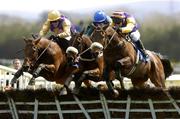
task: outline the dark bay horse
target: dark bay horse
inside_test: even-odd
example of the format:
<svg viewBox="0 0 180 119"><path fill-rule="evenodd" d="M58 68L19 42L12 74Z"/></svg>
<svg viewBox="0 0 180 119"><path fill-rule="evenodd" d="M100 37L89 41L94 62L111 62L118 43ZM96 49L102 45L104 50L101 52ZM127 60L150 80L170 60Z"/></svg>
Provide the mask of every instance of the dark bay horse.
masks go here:
<svg viewBox="0 0 180 119"><path fill-rule="evenodd" d="M46 80L51 81L55 81L56 83L64 85L64 84L68 77L72 77L71 76L74 70L77 70L73 67L68 67L67 64L67 60L66 56L65 51L62 50L57 43L54 42L50 39L44 37L40 38L42 37L37 38L33 37L34 38L24 38L25 43L24 54L24 61L21 69L17 71L14 77L11 82L11 84L15 83L18 77L22 75L24 71L25 72L28 72L33 75L32 79L30 80L29 84L34 84L34 79L39 76L41 76L45 78Z"/></svg>
<svg viewBox="0 0 180 119"><path fill-rule="evenodd" d="M78 81L75 88L75 93L78 93L78 90L81 84L84 79L88 80L89 82L90 84L90 80L97 82L102 81L102 77L104 66L104 61L102 51L100 52L92 52L91 48L92 42L88 36L84 35L83 36L83 31L80 33L73 33L71 42L72 41L71 45L79 50L79 70L77 74L76 72L76 76L74 80L78 80ZM88 83L88 82L86 82L86 86ZM88 85L91 86L91 84Z"/></svg>
<svg viewBox="0 0 180 119"><path fill-rule="evenodd" d="M165 88L165 79L169 76L170 76L173 70L172 66L169 60L164 58L156 53L148 50L148 54L150 58L150 61L146 63L140 60L137 51L131 42L128 42L124 36L121 35L123 34L118 34L113 28L109 26L107 26L100 28L96 28L91 36L92 40L100 43L104 46L103 55L104 55L105 67L104 76L105 80L108 80L111 76L111 72L115 71L114 70L118 72L118 75L125 77L130 78L134 87L142 88L146 87L145 83L150 77L150 81L157 87L161 88Z"/></svg>

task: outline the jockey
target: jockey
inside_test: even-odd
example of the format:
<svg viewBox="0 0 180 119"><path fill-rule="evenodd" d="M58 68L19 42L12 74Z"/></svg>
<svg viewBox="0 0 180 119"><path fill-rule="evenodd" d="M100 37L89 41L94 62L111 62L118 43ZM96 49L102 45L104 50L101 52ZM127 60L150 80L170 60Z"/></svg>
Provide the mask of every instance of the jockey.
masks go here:
<svg viewBox="0 0 180 119"><path fill-rule="evenodd" d="M94 30L94 26L98 27L98 26L102 27L107 25L111 25L112 21L112 19L108 16L104 13L106 12L100 11L96 11L93 17L93 23L92 23L88 26L86 31L85 34L89 36L91 36L91 35Z"/></svg>
<svg viewBox="0 0 180 119"><path fill-rule="evenodd" d="M52 39L52 37L54 41L57 42L60 47L65 51L66 51L66 50L69 45L69 41L71 37L71 30L73 30L72 27L71 22L63 15L58 11L57 10L53 10L48 13L48 17L46 21L42 27L42 28L39 33L40 36L45 36L49 30L55 34L57 36L53 36L53 35L49 38Z"/></svg>
<svg viewBox="0 0 180 119"><path fill-rule="evenodd" d="M112 25L117 31L118 32L125 34L128 34L131 39L135 44L143 53L145 57L145 59L148 59L148 55L145 49L141 40L140 39L140 34L138 30L138 28L139 28L137 23L136 22L135 18L129 14L125 12L120 11L116 11L112 13L111 17L113 21L113 24Z"/></svg>

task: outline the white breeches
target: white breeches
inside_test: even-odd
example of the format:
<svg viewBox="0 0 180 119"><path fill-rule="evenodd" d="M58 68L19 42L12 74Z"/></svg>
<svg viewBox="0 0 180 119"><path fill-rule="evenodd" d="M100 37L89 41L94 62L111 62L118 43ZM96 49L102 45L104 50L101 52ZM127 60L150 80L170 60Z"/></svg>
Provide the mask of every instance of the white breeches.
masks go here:
<svg viewBox="0 0 180 119"><path fill-rule="evenodd" d="M135 42L139 40L140 40L140 33L137 29L136 31L131 33L130 36L130 37L133 42Z"/></svg>

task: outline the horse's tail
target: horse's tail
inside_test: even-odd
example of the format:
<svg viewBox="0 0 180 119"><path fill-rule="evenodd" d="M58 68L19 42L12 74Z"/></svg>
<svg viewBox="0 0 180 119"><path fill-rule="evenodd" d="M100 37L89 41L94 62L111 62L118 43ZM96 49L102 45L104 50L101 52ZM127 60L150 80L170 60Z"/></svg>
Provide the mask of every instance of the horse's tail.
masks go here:
<svg viewBox="0 0 180 119"><path fill-rule="evenodd" d="M173 71L173 67L170 61L167 57L162 55L158 53L155 53L160 59L162 63L164 68L165 78L169 77L172 73Z"/></svg>

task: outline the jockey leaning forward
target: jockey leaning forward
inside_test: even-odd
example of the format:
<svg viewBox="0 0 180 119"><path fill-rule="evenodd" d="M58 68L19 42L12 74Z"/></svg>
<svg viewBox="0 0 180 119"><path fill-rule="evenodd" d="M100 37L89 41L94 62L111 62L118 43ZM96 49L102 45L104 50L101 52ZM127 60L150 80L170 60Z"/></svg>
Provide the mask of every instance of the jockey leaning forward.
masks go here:
<svg viewBox="0 0 180 119"><path fill-rule="evenodd" d="M86 33L89 37L91 35L94 29L94 27L93 25L97 26L101 26L110 25L119 33L127 35L129 35L130 38L135 45L140 49L143 54L143 55L147 62L148 58L148 54L147 54L143 44L141 40L140 39L140 34L138 30L138 24L136 22L135 18L131 15L125 12L121 11L117 11L113 12L111 16L109 17L105 12L101 11L96 11L93 18L93 23L88 26Z"/></svg>
<svg viewBox="0 0 180 119"><path fill-rule="evenodd" d="M39 33L40 36L45 36L49 30L55 34L55 36L53 35L51 35L50 39L52 39L56 42L57 42L59 46L64 50L62 51L66 51L67 47L69 47L69 41L71 37L71 30L74 30L70 21L71 20L69 20L63 15L58 11L57 10L53 10L48 13L48 17L44 24L43 24L42 28Z"/></svg>

